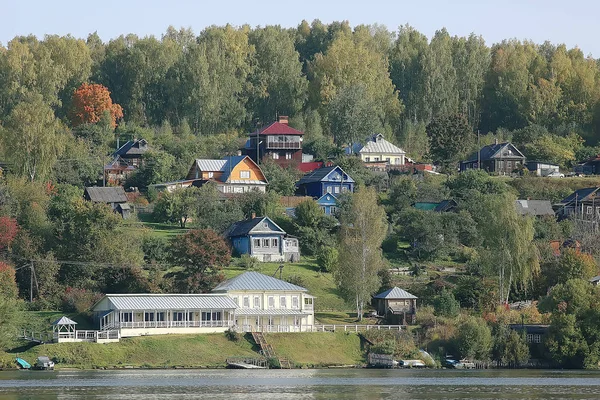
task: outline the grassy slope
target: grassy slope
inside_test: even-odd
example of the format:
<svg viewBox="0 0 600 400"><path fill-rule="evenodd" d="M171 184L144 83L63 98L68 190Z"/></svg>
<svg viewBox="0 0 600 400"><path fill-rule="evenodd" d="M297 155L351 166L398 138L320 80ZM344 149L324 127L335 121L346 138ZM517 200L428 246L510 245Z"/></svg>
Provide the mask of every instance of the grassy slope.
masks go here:
<svg viewBox="0 0 600 400"><path fill-rule="evenodd" d="M269 334L265 335L267 342L271 344L279 357L284 357L289 359L295 363L304 366L314 367L332 365L356 365L364 362L364 354L361 349L359 336L355 334L339 332L334 333L328 332L318 333L283 333Z"/></svg>
<svg viewBox="0 0 600 400"><path fill-rule="evenodd" d="M244 338L236 342L229 341L224 334L207 334L201 335L153 336L123 339L118 343L103 344L87 343L69 343L40 345L18 353L0 353L0 367L14 365L13 361L17 355L32 364L40 354L58 360L57 368L116 368L128 366L137 367L167 368L178 367L224 367L226 357L258 357L251 342ZM268 334L267 341L272 344L278 356L288 358L301 366L316 366L358 364L363 362L364 357L360 347L360 339L356 334L334 333L299 333L285 334Z"/></svg>
<svg viewBox="0 0 600 400"><path fill-rule="evenodd" d="M70 343L39 345L20 353L19 356L32 363L38 356L43 355L57 359L61 368L73 367L78 368L113 367L133 366L142 367L214 367L225 366L225 358L240 356L256 357L256 353L252 350L252 346L248 341L243 339L237 342L229 341L224 334L153 336L123 339L118 343L103 344L87 343ZM8 357L13 359L16 354L10 355L4 354L0 359Z"/></svg>

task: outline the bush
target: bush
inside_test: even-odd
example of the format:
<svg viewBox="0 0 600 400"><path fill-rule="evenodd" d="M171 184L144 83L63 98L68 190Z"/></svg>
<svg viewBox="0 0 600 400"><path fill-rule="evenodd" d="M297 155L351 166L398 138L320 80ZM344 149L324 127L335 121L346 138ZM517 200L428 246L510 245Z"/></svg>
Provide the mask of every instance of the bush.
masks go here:
<svg viewBox="0 0 600 400"><path fill-rule="evenodd" d="M227 339L233 342L237 342L240 341L241 337L239 333L234 330L230 328L225 331L225 335Z"/></svg>
<svg viewBox="0 0 600 400"><path fill-rule="evenodd" d="M338 263L338 256L339 254L337 249L333 247L327 246L322 246L317 253L317 263L321 268L321 270L328 272L332 272L336 267Z"/></svg>
<svg viewBox="0 0 600 400"><path fill-rule="evenodd" d="M241 267L245 269L250 271L257 270L259 269L260 263L258 259L249 255L250 254L242 254L239 259L238 263L237 264Z"/></svg>
<svg viewBox="0 0 600 400"><path fill-rule="evenodd" d="M291 275L288 277L284 278L285 281L294 285L305 287L305 283L303 278L299 275Z"/></svg>
<svg viewBox="0 0 600 400"><path fill-rule="evenodd" d="M71 312L78 312L80 313L89 312L93 305L102 298L103 294L82 289L67 287L62 297L62 307L64 311Z"/></svg>

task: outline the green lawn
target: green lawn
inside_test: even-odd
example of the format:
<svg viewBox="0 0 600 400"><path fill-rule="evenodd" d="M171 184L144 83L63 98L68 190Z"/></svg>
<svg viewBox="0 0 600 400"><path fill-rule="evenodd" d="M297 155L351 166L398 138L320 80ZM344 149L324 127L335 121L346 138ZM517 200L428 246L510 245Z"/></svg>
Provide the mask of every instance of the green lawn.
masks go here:
<svg viewBox="0 0 600 400"><path fill-rule="evenodd" d="M177 224L159 223L146 221L142 222L138 221L126 221L123 227L124 230L134 232L146 232L158 237L170 239L178 235L186 233L189 229L181 227Z"/></svg>

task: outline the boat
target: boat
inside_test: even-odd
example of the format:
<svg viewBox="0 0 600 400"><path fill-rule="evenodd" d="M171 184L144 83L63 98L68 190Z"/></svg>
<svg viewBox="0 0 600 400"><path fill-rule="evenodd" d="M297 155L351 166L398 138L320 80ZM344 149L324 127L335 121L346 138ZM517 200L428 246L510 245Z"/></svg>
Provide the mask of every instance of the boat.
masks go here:
<svg viewBox="0 0 600 400"><path fill-rule="evenodd" d="M426 367L426 364L421 360L416 360L412 359L414 360L401 360L399 361L399 365L400 367L409 368L422 368Z"/></svg>
<svg viewBox="0 0 600 400"><path fill-rule="evenodd" d="M20 369L26 370L31 369L31 365L26 361L24 359L17 357L16 358L15 362L19 365Z"/></svg>
<svg viewBox="0 0 600 400"><path fill-rule="evenodd" d="M41 356L39 357L38 357L35 365L35 369L40 370L54 370L54 362L50 360L47 356Z"/></svg>

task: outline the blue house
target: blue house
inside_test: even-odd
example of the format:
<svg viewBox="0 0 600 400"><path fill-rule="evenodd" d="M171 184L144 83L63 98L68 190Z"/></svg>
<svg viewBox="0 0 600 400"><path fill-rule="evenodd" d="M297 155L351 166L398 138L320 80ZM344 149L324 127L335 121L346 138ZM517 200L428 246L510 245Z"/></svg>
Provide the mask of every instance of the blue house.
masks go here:
<svg viewBox="0 0 600 400"><path fill-rule="evenodd" d="M261 261L268 262L298 261L300 257L298 239L287 235L285 231L276 224L268 217L258 217L254 216L250 219L237 222L231 225L225 233L225 235L231 242L234 249L240 254L247 254Z"/></svg>
<svg viewBox="0 0 600 400"><path fill-rule="evenodd" d="M296 184L297 190L297 194L301 195L310 196L319 199L324 195L328 193L335 195L346 192L353 192L355 181L338 166L330 166L317 169L303 176Z"/></svg>
<svg viewBox="0 0 600 400"><path fill-rule="evenodd" d="M326 193L317 200L317 202L319 205L323 210L326 215L334 215L337 209L337 199L334 195L330 193Z"/></svg>

